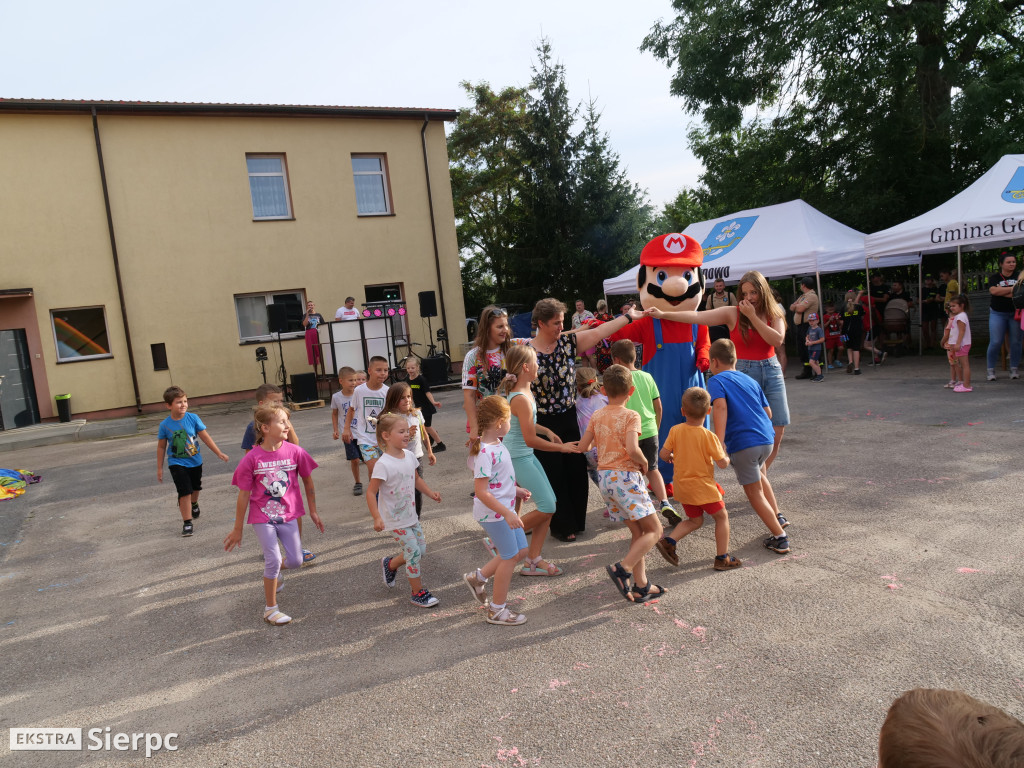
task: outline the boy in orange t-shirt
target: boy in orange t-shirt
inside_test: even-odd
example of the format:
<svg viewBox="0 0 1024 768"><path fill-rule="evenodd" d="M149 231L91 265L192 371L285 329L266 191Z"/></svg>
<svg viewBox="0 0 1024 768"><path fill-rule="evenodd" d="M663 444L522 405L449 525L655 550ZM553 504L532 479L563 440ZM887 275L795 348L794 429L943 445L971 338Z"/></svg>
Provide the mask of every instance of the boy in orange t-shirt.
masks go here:
<svg viewBox="0 0 1024 768"><path fill-rule="evenodd" d="M595 443L598 454L597 471L601 493L613 517L623 520L631 534L629 550L621 561L605 568L624 598L631 603L642 603L659 597L667 590L648 581L643 560L661 536L662 528L646 487L647 459L639 446L640 415L625 406L634 390L631 371L621 365L611 365L604 373L602 391L608 397L608 404L594 413L578 446L578 451L584 453Z"/></svg>
<svg viewBox="0 0 1024 768"><path fill-rule="evenodd" d="M662 538L655 544L658 550L668 562L675 566L680 565L676 550L677 541L702 527L704 513L709 514L715 522L715 534L717 554L712 567L716 570L727 570L739 567L743 561L728 554L730 531L729 521L721 490L714 478L713 462L721 468L729 467L730 461L717 435L703 426L705 418L711 410L711 398L707 391L699 387L690 387L684 394L682 400L682 413L686 421L671 428L659 455L663 461L674 463L674 498L682 504L687 519L676 525L668 536Z"/></svg>

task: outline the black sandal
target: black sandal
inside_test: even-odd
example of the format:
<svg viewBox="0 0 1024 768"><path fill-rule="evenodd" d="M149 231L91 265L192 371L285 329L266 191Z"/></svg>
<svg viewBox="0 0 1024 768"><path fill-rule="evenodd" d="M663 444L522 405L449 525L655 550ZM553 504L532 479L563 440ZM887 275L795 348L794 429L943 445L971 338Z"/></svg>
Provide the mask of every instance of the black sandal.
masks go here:
<svg viewBox="0 0 1024 768"><path fill-rule="evenodd" d="M620 563L616 563L614 567L610 566L606 566L606 570L616 587L627 601L633 602L630 592L630 581L632 574L624 569Z"/></svg>
<svg viewBox="0 0 1024 768"><path fill-rule="evenodd" d="M633 584L632 591L637 597L632 600L636 603L642 603L659 598L664 595L667 591L663 586L649 583L643 587ZM658 591L652 594L650 590L655 587Z"/></svg>

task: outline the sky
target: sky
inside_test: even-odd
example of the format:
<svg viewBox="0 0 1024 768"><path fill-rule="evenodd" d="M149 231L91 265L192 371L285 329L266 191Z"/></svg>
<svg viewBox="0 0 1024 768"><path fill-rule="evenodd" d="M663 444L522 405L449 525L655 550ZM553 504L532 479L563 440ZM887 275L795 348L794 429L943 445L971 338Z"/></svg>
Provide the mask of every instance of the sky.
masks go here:
<svg viewBox="0 0 1024 768"><path fill-rule="evenodd" d="M657 19L672 17L671 0L591 1L523 0L513 3L462 0L366 2L311 0L272 3L261 0L184 0L168 5L138 1L0 0L0 28L5 31L0 53L0 97L11 98L301 104L311 105L458 108L470 106L460 81L488 82L495 89L528 84L538 41L549 38L554 56L564 67L571 101L596 100L603 127L631 180L647 190L651 201L658 209L685 187L694 187L703 168L688 150L686 136L691 119L669 89L671 71L639 46Z"/></svg>

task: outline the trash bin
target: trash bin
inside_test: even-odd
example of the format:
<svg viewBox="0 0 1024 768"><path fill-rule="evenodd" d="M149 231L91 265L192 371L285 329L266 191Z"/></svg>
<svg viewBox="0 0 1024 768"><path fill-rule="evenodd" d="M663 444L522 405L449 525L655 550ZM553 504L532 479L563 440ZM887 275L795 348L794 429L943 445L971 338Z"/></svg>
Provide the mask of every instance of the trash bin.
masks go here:
<svg viewBox="0 0 1024 768"><path fill-rule="evenodd" d="M66 423L71 421L71 394L60 394L55 396L59 419L60 423Z"/></svg>

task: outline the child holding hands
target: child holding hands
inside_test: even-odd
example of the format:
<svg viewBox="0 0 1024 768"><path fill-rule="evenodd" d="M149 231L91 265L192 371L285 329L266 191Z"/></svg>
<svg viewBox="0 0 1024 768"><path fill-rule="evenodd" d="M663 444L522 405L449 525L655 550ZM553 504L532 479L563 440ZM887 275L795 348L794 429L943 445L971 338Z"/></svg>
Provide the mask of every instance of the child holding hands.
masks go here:
<svg viewBox="0 0 1024 768"><path fill-rule="evenodd" d="M298 520L304 513L302 498L295 479L301 478L313 523L322 533L325 528L317 513L314 487L311 474L318 465L303 448L288 442L290 427L288 412L282 406L266 405L257 408L254 417L257 436L254 448L246 454L234 472L232 484L239 488L234 529L224 538L224 550L229 551L242 543L244 517L248 508L248 521L261 545L264 556L265 621L276 626L289 623L292 619L278 609L276 593L284 587L280 577L282 558L278 545L279 540L285 551L284 568L300 569L303 559Z"/></svg>
<svg viewBox="0 0 1024 768"><path fill-rule="evenodd" d="M629 550L619 563L605 567L611 579L624 598L631 603L641 603L660 597L667 590L649 582L646 575L644 559L660 538L663 530L646 487L647 459L639 445L640 415L625 406L634 390L631 371L616 363L606 370L603 377L603 391L610 403L595 413L579 443L579 451L584 452L596 443L598 450L598 473L602 495L614 516L624 521L631 534Z"/></svg>
<svg viewBox="0 0 1024 768"><path fill-rule="evenodd" d="M477 600L488 607L486 619L488 623L505 626L521 625L527 621L526 616L512 612L507 607L508 587L516 564L526 558L528 551L523 522L513 509L517 498L529 499L530 491L517 487L511 456L501 441L511 428L511 411L505 399L497 395L485 397L478 405L477 418L479 440L472 443L470 451L473 462L475 496L473 504L474 517L484 529L496 553L486 565L464 575L463 579ZM494 577L492 599L488 605L485 583Z"/></svg>
<svg viewBox="0 0 1024 768"><path fill-rule="evenodd" d="M438 604L438 599L422 586L419 563L426 549L424 534L415 511L414 491L418 489L438 503L441 499L440 493L433 491L417 473L419 462L407 447L409 443L409 426L406 417L400 414L384 413L377 418L376 443L384 449L374 466L366 498L376 532L389 531L403 549L398 555L382 558L381 565L383 580L387 587L394 588L398 568L405 564L407 577L412 591L411 602L415 605L426 608Z"/></svg>

